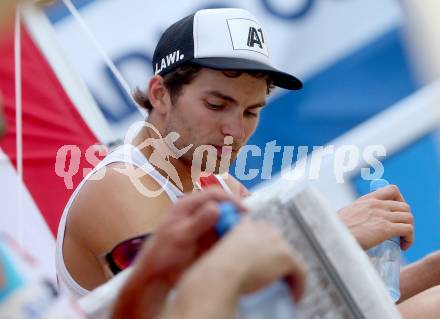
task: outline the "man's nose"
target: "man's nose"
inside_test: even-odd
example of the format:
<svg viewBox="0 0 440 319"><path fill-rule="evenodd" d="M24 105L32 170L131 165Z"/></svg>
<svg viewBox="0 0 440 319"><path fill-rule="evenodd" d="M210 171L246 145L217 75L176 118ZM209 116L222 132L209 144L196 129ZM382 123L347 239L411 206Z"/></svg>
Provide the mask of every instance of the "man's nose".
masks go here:
<svg viewBox="0 0 440 319"><path fill-rule="evenodd" d="M243 117L242 115L238 115L231 118L226 119L222 127L222 134L226 136L232 136L235 142L236 141L242 141L245 137L245 131Z"/></svg>

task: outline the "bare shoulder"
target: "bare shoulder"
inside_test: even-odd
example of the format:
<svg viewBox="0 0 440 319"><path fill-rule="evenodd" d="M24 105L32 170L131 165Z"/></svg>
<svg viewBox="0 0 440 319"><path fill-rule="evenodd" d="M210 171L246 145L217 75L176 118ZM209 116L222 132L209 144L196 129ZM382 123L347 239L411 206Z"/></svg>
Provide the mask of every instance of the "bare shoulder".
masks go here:
<svg viewBox="0 0 440 319"><path fill-rule="evenodd" d="M234 177L228 173L227 177L222 178L231 190L233 194L237 195L242 198L250 196L251 194L247 188Z"/></svg>
<svg viewBox="0 0 440 319"><path fill-rule="evenodd" d="M89 180L82 188L70 209L66 227L66 236L70 236L97 255L109 250L120 241L137 235L154 231L165 216L172 203L166 194L155 180L148 175L142 173L142 171L124 163L115 163L106 167L105 174L97 180Z"/></svg>

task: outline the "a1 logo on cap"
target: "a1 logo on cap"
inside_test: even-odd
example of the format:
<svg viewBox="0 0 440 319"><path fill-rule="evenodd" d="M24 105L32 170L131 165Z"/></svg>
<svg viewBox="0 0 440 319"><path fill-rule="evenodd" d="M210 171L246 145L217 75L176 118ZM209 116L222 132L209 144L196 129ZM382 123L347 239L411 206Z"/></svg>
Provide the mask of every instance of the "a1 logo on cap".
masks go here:
<svg viewBox="0 0 440 319"><path fill-rule="evenodd" d="M233 50L248 50L263 54L267 57L269 56L268 48L265 39L264 33L262 27L255 21L249 19L237 18L233 18L227 20L229 30L232 42Z"/></svg>

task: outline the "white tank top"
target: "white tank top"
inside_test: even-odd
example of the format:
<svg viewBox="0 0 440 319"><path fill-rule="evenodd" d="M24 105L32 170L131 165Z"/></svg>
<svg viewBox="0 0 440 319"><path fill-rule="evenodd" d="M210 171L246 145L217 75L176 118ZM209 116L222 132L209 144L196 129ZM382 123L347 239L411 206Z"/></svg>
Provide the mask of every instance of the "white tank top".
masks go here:
<svg viewBox="0 0 440 319"><path fill-rule="evenodd" d="M70 274L64 262L63 253L63 242L67 218L70 208L81 189L90 177L100 169L112 163L121 162L130 164L141 169L155 180L163 189L173 203L184 194L178 188L171 183L152 166L139 149L129 144L125 144L118 147L104 158L81 182L75 190L69 200L64 210L59 224L56 244L55 259L56 268L58 281L61 291L65 292L77 299L89 293L90 291L80 286ZM217 175L215 176L226 192L232 192L221 177Z"/></svg>

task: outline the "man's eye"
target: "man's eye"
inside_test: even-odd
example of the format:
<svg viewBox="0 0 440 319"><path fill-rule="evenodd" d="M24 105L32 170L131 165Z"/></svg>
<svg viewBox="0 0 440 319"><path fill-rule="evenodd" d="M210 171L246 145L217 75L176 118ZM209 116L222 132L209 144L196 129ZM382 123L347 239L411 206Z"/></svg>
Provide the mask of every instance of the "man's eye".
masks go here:
<svg viewBox="0 0 440 319"><path fill-rule="evenodd" d="M218 110L223 108L223 105L219 104L213 104L208 102L206 103L208 107L209 108L214 110Z"/></svg>
<svg viewBox="0 0 440 319"><path fill-rule="evenodd" d="M249 111L245 111L244 113L246 117L257 117L258 115L258 113L251 112Z"/></svg>

